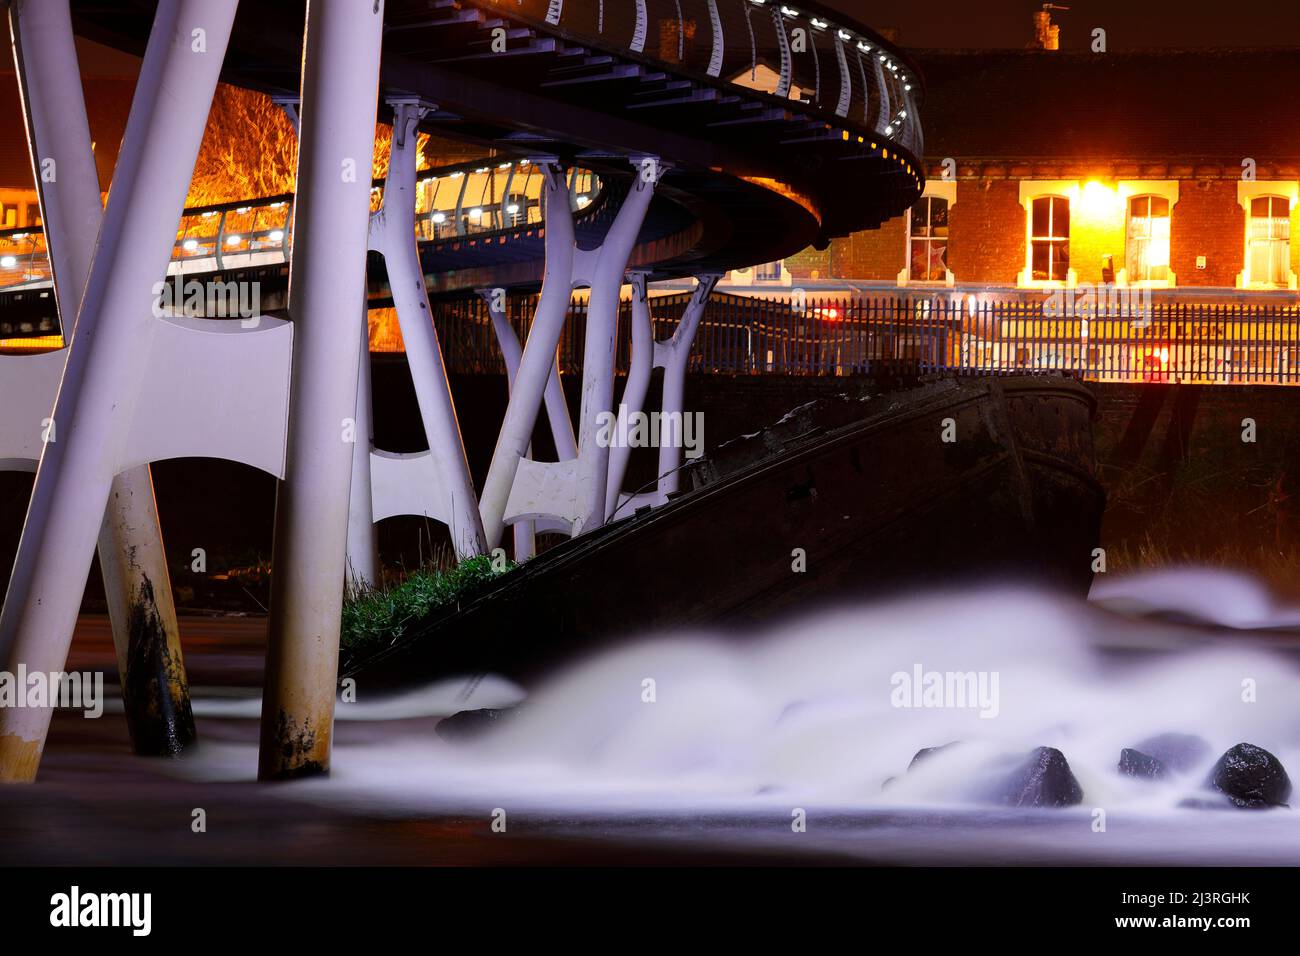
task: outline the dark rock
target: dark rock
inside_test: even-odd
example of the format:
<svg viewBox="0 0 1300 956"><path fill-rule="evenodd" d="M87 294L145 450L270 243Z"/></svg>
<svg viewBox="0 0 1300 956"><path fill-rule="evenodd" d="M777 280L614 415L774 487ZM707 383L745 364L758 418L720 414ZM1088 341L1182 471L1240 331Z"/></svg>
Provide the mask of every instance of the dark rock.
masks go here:
<svg viewBox="0 0 1300 956"><path fill-rule="evenodd" d="M1128 776L1152 779L1160 779L1165 777L1167 773L1167 768L1161 760L1135 749L1124 748L1121 752L1118 768L1120 773Z"/></svg>
<svg viewBox="0 0 1300 956"><path fill-rule="evenodd" d="M1211 749L1209 743L1197 735L1177 733L1163 733L1146 739L1136 744L1133 749L1158 760L1169 770L1179 773L1185 773L1192 770L1210 755Z"/></svg>
<svg viewBox="0 0 1300 956"><path fill-rule="evenodd" d="M1205 785L1225 795L1236 807L1253 809L1287 805L1292 786L1286 771L1278 759L1268 751L1248 743L1239 743L1223 754L1213 767Z"/></svg>
<svg viewBox="0 0 1300 956"><path fill-rule="evenodd" d="M1234 804L1225 796L1221 794L1215 794L1208 797L1188 797L1180 800L1177 806L1181 808L1203 810L1234 810Z"/></svg>
<svg viewBox="0 0 1300 956"><path fill-rule="evenodd" d="M923 748L916 753L910 762L907 768L909 772L917 766L921 762L935 755L958 745L960 741L955 741L944 745L932 747Z"/></svg>
<svg viewBox="0 0 1300 956"><path fill-rule="evenodd" d="M1073 806L1082 802L1083 791L1070 769L1068 762L1060 749L1040 746L1032 752L1024 763L1008 777L995 795L998 801L1009 806L1056 807Z"/></svg>
<svg viewBox="0 0 1300 956"><path fill-rule="evenodd" d="M435 727L435 732L441 739L457 743L470 741L507 722L519 713L518 707L496 709L490 708L462 711L441 720Z"/></svg>

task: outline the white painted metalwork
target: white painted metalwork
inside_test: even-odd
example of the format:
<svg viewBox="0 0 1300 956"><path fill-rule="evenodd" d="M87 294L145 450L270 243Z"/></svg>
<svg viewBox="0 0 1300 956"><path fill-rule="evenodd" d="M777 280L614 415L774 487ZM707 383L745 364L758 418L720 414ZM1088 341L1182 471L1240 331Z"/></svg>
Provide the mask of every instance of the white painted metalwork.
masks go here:
<svg viewBox="0 0 1300 956"><path fill-rule="evenodd" d="M130 463L134 427L141 416L152 413L156 431L177 430L166 405L153 409L139 404L147 380L158 372L142 344L161 323L151 316L153 287L166 268L234 17L236 0L162 0L158 7L76 325L53 415L54 439L44 445L8 595L0 616L0 653L10 670L55 672L64 668L81 598L80 590L68 582L86 580L114 477ZM0 780L33 780L49 726L50 708L0 708ZM170 324L160 338L172 340Z"/></svg>
<svg viewBox="0 0 1300 956"><path fill-rule="evenodd" d="M706 72L708 76L719 77L723 64L725 42L720 14L717 5L717 0L708 0L709 11L712 33L712 44L709 65Z"/></svg>
<svg viewBox="0 0 1300 956"><path fill-rule="evenodd" d="M643 53L648 33L648 20L646 0L636 0L636 18L633 37L630 47L633 52Z"/></svg>
<svg viewBox="0 0 1300 956"><path fill-rule="evenodd" d="M334 0L308 6L304 47L294 251L291 261L289 310L296 322L285 472L277 497L268 651L262 710L259 776L264 779L323 772L329 767L347 542L354 431L360 351L357 306L364 299L371 158L373 154L383 17L382 0Z"/></svg>
<svg viewBox="0 0 1300 956"><path fill-rule="evenodd" d="M665 420L684 415L684 385L692 343L709 299L721 275L714 274L697 276L697 285L672 336L666 341L655 341L646 273L633 273L629 276L632 286L632 329L633 343L629 376L618 412L618 433L622 435L629 418L643 410L653 367L663 369L661 412ZM612 451L607 492L607 509L610 518L641 506L663 504L678 488L683 449L677 442L665 442L660 434L656 490L642 494L623 494L622 487L630 452L626 444L617 444Z"/></svg>
<svg viewBox="0 0 1300 956"><path fill-rule="evenodd" d="M837 38L835 47L841 81L841 87L840 94L836 109L836 114L841 117L847 117L850 108L852 92L852 86L845 49L845 42Z"/></svg>
<svg viewBox="0 0 1300 956"><path fill-rule="evenodd" d="M779 9L773 8L770 13L776 30L780 53L780 74L777 88L774 92L777 97L788 98L791 90L793 71L793 63L789 40L785 27L784 19Z"/></svg>
<svg viewBox="0 0 1300 956"><path fill-rule="evenodd" d="M415 230L417 143L418 124L432 107L415 100L393 101L394 127L391 154L382 207L370 216L369 247L383 254L436 481L428 485L426 465L411 463L411 483L423 488L424 504L415 512L393 511L397 505L380 497L390 485L375 483L375 514L415 513L434 517L447 524L456 554L462 558L484 553L485 543L482 521L428 299ZM419 459L386 457L381 466L390 471L400 462L415 463ZM410 494L403 491L402 500L410 502Z"/></svg>
<svg viewBox="0 0 1300 956"><path fill-rule="evenodd" d="M545 251L546 261L543 285L480 502L488 547L497 546L506 524L521 520L553 519L575 534L605 522L609 448L597 441L601 412L611 412L619 298L628 261L663 168L656 158L647 157L633 161L638 172L600 247L579 251L574 240L573 215L563 171L556 164L547 165ZM590 286L583 368L577 458L545 463L530 460L526 453L547 384L554 367L556 350L574 287Z"/></svg>

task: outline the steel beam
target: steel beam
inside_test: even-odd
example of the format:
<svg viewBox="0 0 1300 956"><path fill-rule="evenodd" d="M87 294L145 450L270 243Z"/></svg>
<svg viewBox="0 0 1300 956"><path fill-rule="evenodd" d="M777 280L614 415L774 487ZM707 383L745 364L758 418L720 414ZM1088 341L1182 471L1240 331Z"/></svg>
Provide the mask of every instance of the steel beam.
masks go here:
<svg viewBox="0 0 1300 956"><path fill-rule="evenodd" d="M196 737L167 562L156 509L150 469L147 464L115 476L98 539L98 549L128 727L135 751L141 755L176 756ZM18 1L10 9L12 35L56 296L68 340L72 337L103 213L67 0Z"/></svg>
<svg viewBox="0 0 1300 956"><path fill-rule="evenodd" d="M296 324L284 476L277 498L268 653L262 711L259 778L280 779L328 772L330 759L354 449L346 422L355 416L361 339L357 329L357 305L364 299L370 188L383 20L383 0L335 0L308 5L303 63L300 138L289 310Z"/></svg>
<svg viewBox="0 0 1300 956"><path fill-rule="evenodd" d="M0 654L13 670L56 672L65 666L82 592L73 583L85 580L123 449L129 443L140 382L148 376L139 344L151 320L153 289L167 266L235 14L236 0L162 0L157 10L106 209L52 418L55 439L45 443L8 594L0 619ZM51 707L8 707L0 711L0 780L29 781L35 777L50 721Z"/></svg>

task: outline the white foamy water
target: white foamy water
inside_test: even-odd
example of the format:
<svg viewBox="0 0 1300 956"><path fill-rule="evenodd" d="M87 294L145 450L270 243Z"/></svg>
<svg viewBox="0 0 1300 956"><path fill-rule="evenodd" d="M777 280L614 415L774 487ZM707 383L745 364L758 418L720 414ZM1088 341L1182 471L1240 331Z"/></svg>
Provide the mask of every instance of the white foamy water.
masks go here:
<svg viewBox="0 0 1300 956"><path fill-rule="evenodd" d="M708 840L764 846L787 839L795 807L808 813L807 846L881 859L922 862L1095 860L1300 863L1300 819L1289 809L1258 812L1180 809L1179 801L1198 794L1209 767L1226 748L1243 741L1263 747L1300 775L1300 671L1294 638L1222 632L1119 615L1109 609L1188 612L1215 623L1289 627L1300 615L1275 604L1247 579L1206 571L1174 571L1099 584L1092 605L1014 589L930 595L809 615L741 644L706 632L650 637L573 662L531 692L519 713L471 743L449 744L430 733L430 721L341 727L331 779L295 784L285 792L294 798L362 805L375 812L489 814L497 808L580 833L598 821L602 833L647 840ZM1080 807L1026 811L998 806L988 798L989 787L1039 745L1060 748L1085 794ZM1124 777L1116 769L1121 749L1164 731L1200 735L1211 750L1190 773L1155 782ZM369 708L376 720L503 704L515 693L507 684L484 682L466 700L454 682ZM917 674L974 674L984 698L934 706L901 690L902 677ZM253 754L236 748L224 752L227 772L253 763ZM954 746L907 770L916 751L954 742Z"/></svg>

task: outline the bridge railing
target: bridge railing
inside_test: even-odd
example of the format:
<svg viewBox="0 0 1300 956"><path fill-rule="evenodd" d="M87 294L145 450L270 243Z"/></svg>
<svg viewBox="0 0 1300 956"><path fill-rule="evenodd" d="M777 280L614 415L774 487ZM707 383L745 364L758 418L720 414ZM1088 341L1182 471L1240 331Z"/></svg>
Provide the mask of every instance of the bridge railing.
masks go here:
<svg viewBox="0 0 1300 956"><path fill-rule="evenodd" d="M573 37L577 41L670 64L679 71L718 85L735 84L775 96L819 119L850 122L909 149L915 157L924 154L919 111L921 80L907 56L879 34L846 15L810 0L485 0L471 0L475 5Z"/></svg>
<svg viewBox="0 0 1300 956"><path fill-rule="evenodd" d="M1278 304L1263 306L1163 303L1078 310L1056 316L1044 302L909 301L894 297L807 300L801 310L788 301L715 294L700 322L689 367L691 372L745 375L856 375L953 373L990 376L1062 371L1091 381L1221 384L1300 385L1300 307ZM484 303L476 299L437 304L434 309L449 372L498 374L503 368ZM586 302L575 301L558 349L563 373L580 374ZM652 298L656 337L670 337L689 299L683 294ZM508 312L519 336L525 335L536 297L511 297ZM617 367L625 373L629 365L630 304L623 303Z"/></svg>
<svg viewBox="0 0 1300 956"><path fill-rule="evenodd" d="M494 160L444 167L417 175L416 236L422 241L440 241L462 236L486 236L540 223L543 173L527 160ZM179 224L168 275L189 275L287 262L292 246L293 194L285 194L258 199L186 208ZM0 289L47 283L51 280L49 261L41 226L0 231ZM574 208L579 212L595 204L604 184L591 170L575 169L570 172ZM372 204L376 209L382 200L384 183L377 181L372 187Z"/></svg>

